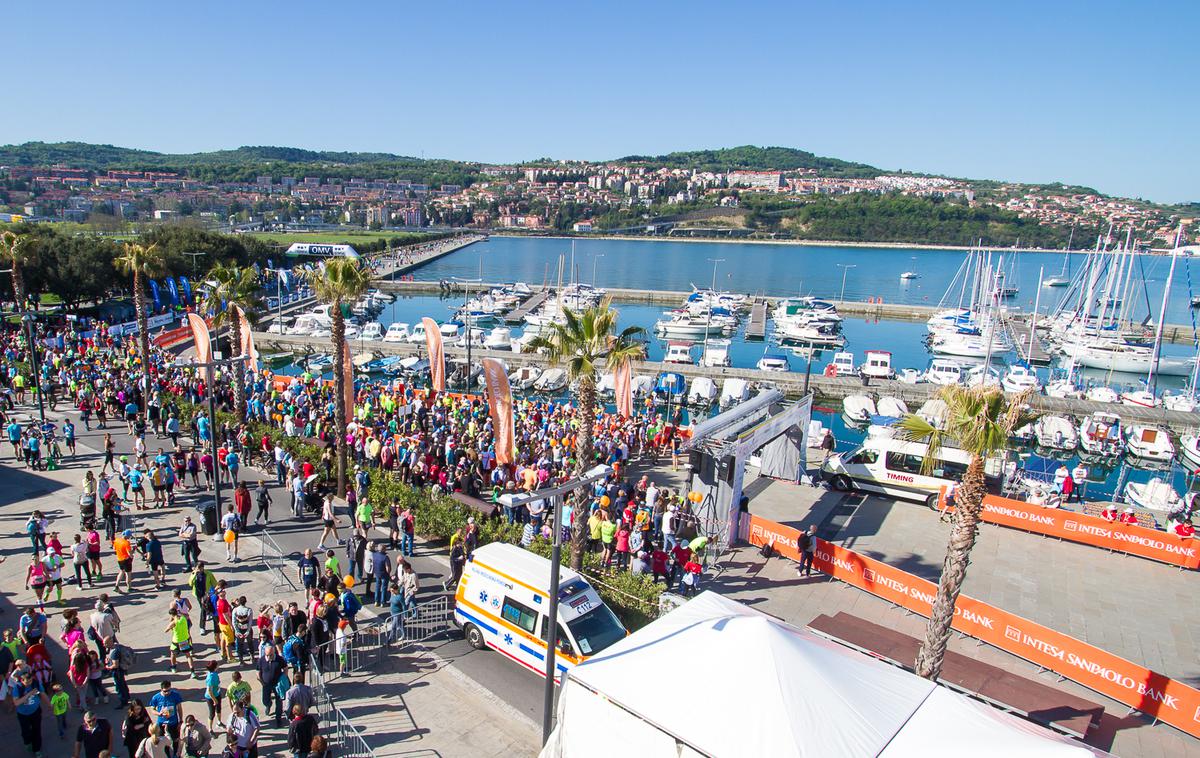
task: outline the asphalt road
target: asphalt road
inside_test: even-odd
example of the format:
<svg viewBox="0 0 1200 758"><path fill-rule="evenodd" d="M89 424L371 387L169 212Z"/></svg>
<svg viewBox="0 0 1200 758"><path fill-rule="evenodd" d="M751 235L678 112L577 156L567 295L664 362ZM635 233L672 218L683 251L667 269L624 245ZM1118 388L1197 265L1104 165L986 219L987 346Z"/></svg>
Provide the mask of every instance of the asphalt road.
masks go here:
<svg viewBox="0 0 1200 758"><path fill-rule="evenodd" d="M490 651L476 651L456 631L449 638L430 647L462 674L490 691L503 702L541 724L544 679ZM321 524L314 514L298 520L291 515L291 493L284 488L274 486L274 479L255 467L243 467L242 477L254 488L261 479L269 478L273 501L270 524L266 527L253 525L253 509L247 535L254 536L266 529L285 553L297 561L305 548L315 548L321 533ZM118 456L133 453L133 442L124 423L109 422L107 429L98 429L93 418L92 431L85 430L77 412L60 404L57 411L47 412L47 418L59 426L68 415L76 425L78 457L66 461L65 469L78 471L80 483L88 468L97 473L103 462L104 432L112 433ZM418 541L415 555L410 561L418 573L420 585L418 601L430 599L443 592L442 583L450 572L446 553ZM212 494L199 490L177 489L177 505L181 523L183 514L195 515L194 504ZM146 440L149 455L153 456L160 446L169 453L172 449L169 438L158 439L150 432ZM165 552L168 561L177 560L174 535L160 535L168 546ZM232 490L227 481L222 484L222 511L232 500ZM24 406L17 409L18 419L24 411L36 419L37 407ZM344 538L348 532L349 518L343 513L340 535ZM279 595L275 598L286 601L301 596L297 593ZM257 555L243 554L243 561L259 559ZM386 540L386 531L376 529L376 536ZM338 554L344 561L345 552L343 547ZM288 572L295 582L293 566Z"/></svg>

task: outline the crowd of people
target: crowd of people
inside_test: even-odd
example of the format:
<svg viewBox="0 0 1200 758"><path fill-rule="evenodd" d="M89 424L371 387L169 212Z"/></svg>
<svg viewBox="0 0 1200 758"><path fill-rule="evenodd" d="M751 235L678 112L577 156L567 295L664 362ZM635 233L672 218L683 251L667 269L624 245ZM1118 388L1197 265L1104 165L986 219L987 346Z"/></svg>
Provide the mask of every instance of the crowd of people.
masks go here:
<svg viewBox="0 0 1200 758"><path fill-rule="evenodd" d="M214 381L158 347L152 350L149 388L145 388L135 340L98 327L88 334L66 328L39 333L36 370L22 333L3 333L3 421L17 461L33 470L44 466L42 451L54 449L53 461L68 464L76 455L75 421L20 422L36 385L51 415L65 402L87 432L103 432L100 455L81 477L78 525L33 512L25 524L31 555L25 578L34 598L0 648L0 664L27 749L43 755L42 710L52 715L61 737L71 708L83 712L74 749L86 758L120 754L119 743L130 756L253 756L263 729L285 727L292 756L323 758L327 749L309 685L309 666L343 666L363 608L372 605L399 634L421 591L413 565L416 514L410 504L374 501L371 482L386 475L417 489L460 493L496 503L508 522L521 525L523 545L581 517L604 570L647 574L684 592L695 591L701 570L696 554L705 542L691 501L644 478L631 482L626 465L631 457L676 449L679 419L664 419L652 402L628 420L606 412L587 420L575 405L541 398L516 401L516 461L497 464L493 421L484 400L469 396L437 395L393 382L359 383L347 440L352 468L345 506L333 499L336 439L334 390L316 377L283 382L264 372L244 375L245 424L211 419L203 409L211 392L218 409L234 411L233 371L216 372ZM253 524L270 523L273 498L267 481L248 482L253 465L291 493L291 517L319 512L321 534L294 566L303 596L285 603L263 604L236 595L213 561L201 560L200 525L191 513L180 513L177 528L135 528L140 512L162 511L212 488L216 477L234 485L226 510L219 518L229 564L238 561L238 539ZM167 675L153 693L132 693L126 674L138 665L137 652L120 642L120 596L149 591L165 603L166 675L183 666L204 682L204 709L189 708ZM609 464L614 472L591 493L556 519L543 502L512 506L511 496L563 482L579 469L575 441L582 424L591 424L596 462ZM478 525L470 518L451 542L451 587L478 540ZM58 645L47 645L49 605L60 606ZM312 455L294 455L280 435L307 440ZM88 597L89 617L66 606L70 594ZM167 570L177 547L188 580ZM121 718L110 720L99 709L115 697ZM349 532L339 532L343 512L349 517ZM257 680L258 701L251 697L250 678Z"/></svg>

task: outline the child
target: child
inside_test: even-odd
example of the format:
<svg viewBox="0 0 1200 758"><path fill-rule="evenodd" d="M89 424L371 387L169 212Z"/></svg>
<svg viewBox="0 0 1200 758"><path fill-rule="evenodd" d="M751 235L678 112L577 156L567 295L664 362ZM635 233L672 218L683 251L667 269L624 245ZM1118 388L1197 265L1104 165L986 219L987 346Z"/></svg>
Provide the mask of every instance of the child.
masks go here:
<svg viewBox="0 0 1200 758"><path fill-rule="evenodd" d="M70 708L70 697L63 689L61 683L55 682L52 686L52 693L50 699L51 708L55 718L60 739L65 739L67 722L66 715Z"/></svg>
<svg viewBox="0 0 1200 758"><path fill-rule="evenodd" d="M335 642L335 646L339 661L340 671L344 674L348 673L347 658L347 647L352 635L350 628L349 621L343 618L338 623L338 627Z"/></svg>
<svg viewBox="0 0 1200 758"><path fill-rule="evenodd" d="M88 689L94 702L102 702L106 704L109 702L109 694L103 682L105 670L97 652L89 650Z"/></svg>
<svg viewBox="0 0 1200 758"><path fill-rule="evenodd" d="M208 727L212 732L214 719L218 727L225 728L222 719L222 714L220 678L217 672L218 662L214 660L209 662L206 666L208 672L206 676L204 696L208 706Z"/></svg>

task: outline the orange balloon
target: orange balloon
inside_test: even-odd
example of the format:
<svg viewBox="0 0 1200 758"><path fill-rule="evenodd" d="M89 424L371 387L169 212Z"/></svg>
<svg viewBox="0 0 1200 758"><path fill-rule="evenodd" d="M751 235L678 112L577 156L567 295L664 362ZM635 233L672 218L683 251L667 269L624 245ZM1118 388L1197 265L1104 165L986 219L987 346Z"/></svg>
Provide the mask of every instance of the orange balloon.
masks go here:
<svg viewBox="0 0 1200 758"><path fill-rule="evenodd" d="M355 584L355 578L351 575L346 575L343 579L343 584L348 588L352 588Z"/></svg>
<svg viewBox="0 0 1200 758"><path fill-rule="evenodd" d="M231 544L236 541L237 537L236 533L232 530L227 530L224 535L224 540L227 544Z"/></svg>
<svg viewBox="0 0 1200 758"><path fill-rule="evenodd" d="M600 498L600 503L603 507L607 507L611 504L611 499L606 494Z"/></svg>

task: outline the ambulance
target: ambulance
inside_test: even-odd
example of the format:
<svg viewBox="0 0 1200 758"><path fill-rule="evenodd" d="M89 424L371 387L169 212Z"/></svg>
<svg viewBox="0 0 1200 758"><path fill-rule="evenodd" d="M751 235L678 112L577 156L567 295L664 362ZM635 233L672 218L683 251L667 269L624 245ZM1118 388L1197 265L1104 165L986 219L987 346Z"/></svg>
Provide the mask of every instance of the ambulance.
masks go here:
<svg viewBox="0 0 1200 758"><path fill-rule="evenodd" d="M549 560L515 545L503 543L491 543L476 549L464 568L455 596L454 621L463 630L466 640L476 649L490 648L541 676L545 676L545 655L550 621L548 617L551 564ZM556 667L556 681L569 669L627 636L628 632L587 581L575 572L563 566L560 573Z"/></svg>

